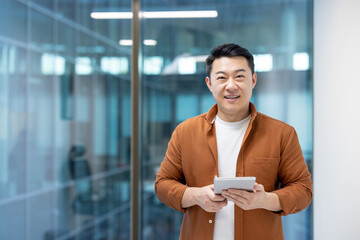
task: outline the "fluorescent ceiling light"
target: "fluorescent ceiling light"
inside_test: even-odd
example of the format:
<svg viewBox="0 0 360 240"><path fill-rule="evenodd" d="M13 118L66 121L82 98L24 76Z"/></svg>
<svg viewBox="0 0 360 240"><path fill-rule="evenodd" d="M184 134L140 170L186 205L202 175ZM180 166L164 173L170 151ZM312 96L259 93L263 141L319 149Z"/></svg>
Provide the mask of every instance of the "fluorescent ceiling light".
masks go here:
<svg viewBox="0 0 360 240"><path fill-rule="evenodd" d="M187 74L195 74L196 72L196 61L194 57L182 57L179 59L178 66L178 73L182 75Z"/></svg>
<svg viewBox="0 0 360 240"><path fill-rule="evenodd" d="M272 70L273 68L273 58L271 54L254 54L254 58L255 70L257 72L267 72Z"/></svg>
<svg viewBox="0 0 360 240"><path fill-rule="evenodd" d="M143 41L144 45L149 46L153 46L157 45L157 41L152 39L146 39Z"/></svg>
<svg viewBox="0 0 360 240"><path fill-rule="evenodd" d="M176 74L195 74L197 71L197 64L200 63L204 63L206 59L209 56L205 55L198 55L192 56L188 53L186 53L176 57L173 61L164 68L161 74L163 75Z"/></svg>
<svg viewBox="0 0 360 240"><path fill-rule="evenodd" d="M161 11L141 12L139 13L139 17L151 19L172 18L215 18L218 16L218 12L215 10L208 10L206 11ZM131 13L133 12L92 12L91 14L91 18L96 19L132 19L133 14Z"/></svg>
<svg viewBox="0 0 360 240"><path fill-rule="evenodd" d="M125 57L109 57L105 56L101 58L101 70L107 73L113 74L114 75L123 74L127 74L129 70L129 62L127 58Z"/></svg>
<svg viewBox="0 0 360 240"><path fill-rule="evenodd" d="M121 39L123 40L119 40L119 44L123 46L132 46L133 42L131 39ZM157 45L157 41L152 39L145 39L143 42L144 45L149 46L153 46Z"/></svg>
<svg viewBox="0 0 360 240"><path fill-rule="evenodd" d="M128 39L123 39L119 41L119 45L126 46L132 46L133 42L132 40Z"/></svg>
<svg viewBox="0 0 360 240"><path fill-rule="evenodd" d="M78 57L76 58L75 69L75 73L79 75L88 75L92 73L91 59L88 57Z"/></svg>
<svg viewBox="0 0 360 240"><path fill-rule="evenodd" d="M65 62L66 62L64 57L52 54L47 53L43 53L41 57L41 70L42 74L47 75L63 75L65 72Z"/></svg>
<svg viewBox="0 0 360 240"><path fill-rule="evenodd" d="M310 69L309 68L309 57L308 53L304 52L299 52L301 53L295 53L293 56L293 69L297 71L306 70Z"/></svg>
<svg viewBox="0 0 360 240"><path fill-rule="evenodd" d="M163 66L163 57L159 56L154 56L152 57L145 57L144 60L144 74L151 75L157 75L161 73L161 70Z"/></svg>
<svg viewBox="0 0 360 240"><path fill-rule="evenodd" d="M158 11L156 12L143 12L142 15L140 14L143 18L151 18L155 19L160 18L216 18L218 15L217 11Z"/></svg>
<svg viewBox="0 0 360 240"><path fill-rule="evenodd" d="M131 13L133 12L93 12L90 14L91 18L96 19L132 19L133 14Z"/></svg>
<svg viewBox="0 0 360 240"><path fill-rule="evenodd" d="M193 56L194 60L197 62L205 62L207 57L209 56L207 55L200 55L196 56Z"/></svg>

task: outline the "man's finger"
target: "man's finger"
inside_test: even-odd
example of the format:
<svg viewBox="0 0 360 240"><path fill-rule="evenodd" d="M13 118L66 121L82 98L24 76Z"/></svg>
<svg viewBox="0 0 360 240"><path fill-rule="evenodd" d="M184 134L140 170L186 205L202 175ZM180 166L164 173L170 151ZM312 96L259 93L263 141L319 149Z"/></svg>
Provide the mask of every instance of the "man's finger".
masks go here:
<svg viewBox="0 0 360 240"><path fill-rule="evenodd" d="M241 197L246 199L249 193L248 191L236 189L230 189L229 188L228 193Z"/></svg>
<svg viewBox="0 0 360 240"><path fill-rule="evenodd" d="M264 188L265 187L261 184L255 183L254 188L254 190L259 191L265 191Z"/></svg>
<svg viewBox="0 0 360 240"><path fill-rule="evenodd" d="M239 206L244 204L243 200L245 199L239 198L234 198L233 196L229 195L227 199L230 201L234 202L236 205L240 205Z"/></svg>
<svg viewBox="0 0 360 240"><path fill-rule="evenodd" d="M224 201L225 199L226 198L221 195L217 194L215 194L212 198L211 196L211 200L214 201Z"/></svg>

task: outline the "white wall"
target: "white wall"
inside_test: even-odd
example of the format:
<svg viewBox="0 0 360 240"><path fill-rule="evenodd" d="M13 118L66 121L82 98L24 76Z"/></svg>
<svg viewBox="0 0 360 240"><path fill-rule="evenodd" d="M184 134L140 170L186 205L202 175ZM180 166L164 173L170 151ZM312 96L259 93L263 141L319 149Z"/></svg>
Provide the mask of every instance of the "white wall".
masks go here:
<svg viewBox="0 0 360 240"><path fill-rule="evenodd" d="M337 239L356 240L360 239L360 25L360 0L314 0L314 170L313 174L314 180L314 240L328 240Z"/></svg>

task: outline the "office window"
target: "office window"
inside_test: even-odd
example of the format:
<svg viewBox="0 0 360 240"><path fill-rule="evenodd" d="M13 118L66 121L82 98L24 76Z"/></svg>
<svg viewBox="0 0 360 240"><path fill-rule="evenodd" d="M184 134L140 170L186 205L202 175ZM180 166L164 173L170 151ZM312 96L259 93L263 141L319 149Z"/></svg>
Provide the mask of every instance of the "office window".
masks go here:
<svg viewBox="0 0 360 240"><path fill-rule="evenodd" d="M143 183L142 214L142 239L178 239L183 214L169 208L157 200L153 190L155 175L163 158L172 132L177 125L186 119L208 111L215 102L205 84L206 77L204 60L212 48L220 44L233 42L248 48L255 56L255 67L258 74L258 82L251 101L256 105L257 110L294 126L298 134L306 161L311 171L312 167L312 65L311 61L312 51L312 1L207 1L203 0L187 1L172 1L162 2L142 0L142 12L163 11L171 11L210 10L217 11L217 17L198 18L198 16L187 18L148 18L144 15L141 21L142 42L146 39L152 39L156 44L149 46L143 43L141 54L143 60L161 55L162 63L158 74L142 71L142 179ZM312 206L297 215L283 217L285 239L312 239ZM309 57L300 58L298 52ZM152 113L156 113L153 118L148 115ZM162 101L166 95L166 101Z"/></svg>

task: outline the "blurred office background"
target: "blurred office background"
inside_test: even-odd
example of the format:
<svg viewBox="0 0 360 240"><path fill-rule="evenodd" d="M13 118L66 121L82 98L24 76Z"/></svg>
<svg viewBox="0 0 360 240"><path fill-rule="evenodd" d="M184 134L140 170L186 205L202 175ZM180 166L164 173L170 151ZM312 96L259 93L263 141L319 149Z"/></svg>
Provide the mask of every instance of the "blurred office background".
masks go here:
<svg viewBox="0 0 360 240"><path fill-rule="evenodd" d="M131 17L120 19L100 19L90 14L98 12L131 12L132 0L1 0L0 11L0 239L33 240L130 239L130 213L131 61ZM237 43L249 49L255 56L255 65L258 78L252 101L259 111L293 125L297 131L308 167L312 171L313 155L313 1L309 0L223 0L140 0L140 7L143 12L164 11L188 11L213 10L216 15L199 18L148 18L144 16L140 22L140 84L140 176L141 195L139 226L141 239L177 239L183 215L159 202L154 193L155 174L164 156L172 131L181 121L207 111L215 103L204 82L206 76L204 60L214 46L228 42ZM299 214L283 217L285 236L287 240L313 239L312 206Z"/></svg>

